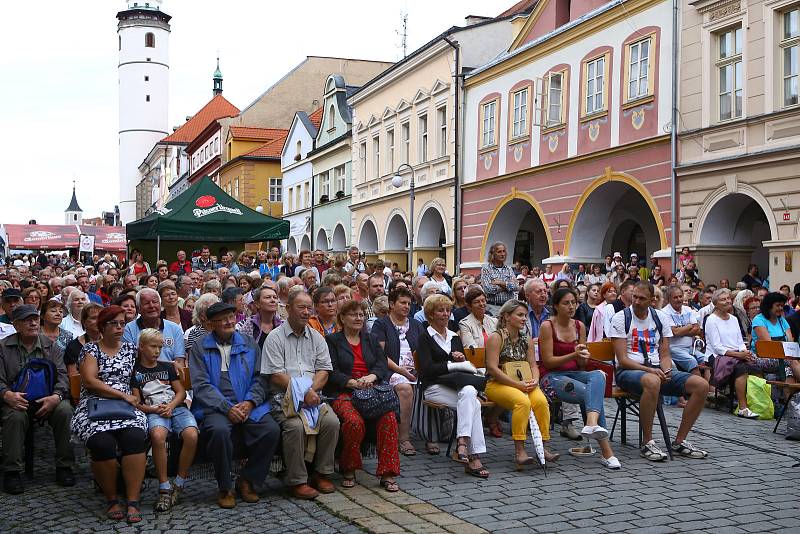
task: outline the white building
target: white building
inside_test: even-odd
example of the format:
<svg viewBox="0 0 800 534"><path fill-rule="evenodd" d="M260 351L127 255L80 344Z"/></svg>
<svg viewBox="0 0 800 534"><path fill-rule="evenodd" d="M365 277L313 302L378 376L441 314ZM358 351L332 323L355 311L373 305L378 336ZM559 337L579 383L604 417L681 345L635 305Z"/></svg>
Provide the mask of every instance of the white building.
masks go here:
<svg viewBox="0 0 800 534"><path fill-rule="evenodd" d="M168 134L169 37L171 16L161 11L161 0L138 1L128 0L126 10L118 12L119 84L119 159L120 215L123 223L131 222L136 216L136 187L140 179L138 167L154 145Z"/></svg>

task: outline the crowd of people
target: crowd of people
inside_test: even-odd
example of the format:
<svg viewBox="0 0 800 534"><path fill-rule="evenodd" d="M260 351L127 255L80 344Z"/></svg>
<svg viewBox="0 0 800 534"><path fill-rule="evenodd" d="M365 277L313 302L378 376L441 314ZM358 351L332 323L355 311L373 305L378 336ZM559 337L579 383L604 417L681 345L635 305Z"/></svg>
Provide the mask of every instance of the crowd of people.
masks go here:
<svg viewBox="0 0 800 534"><path fill-rule="evenodd" d="M737 285L704 283L689 249L682 250L674 275L659 263L614 253L596 265L530 266L509 263L507 245L495 242L479 275L450 276L441 257L407 272L380 260L368 262L355 247L329 258L322 250L280 254L278 248L252 253L202 247L194 258L179 250L173 262L158 260L152 267L136 249L126 262L108 254L83 263L61 256L33 255L8 259L0 268L3 313L0 317L0 369L4 491L22 494L24 436L35 420L47 421L55 434L56 484L74 485L72 434L90 451L92 475L106 498L108 519L141 522L140 496L147 455L151 453L158 480L155 511L166 511L178 503L198 454L213 464L222 509L256 501L274 455L282 454L285 483L294 498L310 499L335 490L331 477L338 462L342 488L355 487L365 442L375 443L379 484L388 492L398 492L401 456L416 456L420 442L426 453L436 455L450 434L446 415L427 408L422 399L448 406L457 413L455 457L468 475L488 479L486 436L503 437L503 420L509 420L516 468L539 462L529 452L531 414L539 426L546 462L556 462L561 455L549 444L553 402L561 401L561 436L585 443L568 451L575 456L592 456L591 440L598 443L603 468L621 469L610 443L603 403L609 381L640 397L641 457L657 462L668 458L651 437L653 418L661 395L680 397L684 415L670 448L678 455L699 460L709 454L686 439L704 405L713 366L723 366L734 385L740 418L757 416L747 407L746 386L749 374L780 373L800 377L800 361L787 366L755 356L755 342L760 339L795 341L800 333L800 284L772 293L754 265ZM587 343L606 339L612 342L617 365L610 370L592 359ZM167 451L170 434L181 439L176 477L168 478ZM45 377L50 371L50 389L35 396L19 376ZM465 354L473 349L485 349L485 364L478 368ZM80 375L80 396L71 399L69 376ZM235 481L231 473L240 452L246 459ZM186 368L191 379L191 391L182 386ZM482 409L481 399L492 401L493 408Z"/></svg>

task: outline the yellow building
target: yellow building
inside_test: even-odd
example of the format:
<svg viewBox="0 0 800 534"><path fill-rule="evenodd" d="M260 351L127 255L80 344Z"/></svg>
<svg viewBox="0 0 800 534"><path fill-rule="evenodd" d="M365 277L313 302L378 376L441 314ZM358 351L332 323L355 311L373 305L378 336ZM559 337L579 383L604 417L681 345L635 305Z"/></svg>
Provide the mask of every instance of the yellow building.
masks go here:
<svg viewBox="0 0 800 534"><path fill-rule="evenodd" d="M225 146L226 163L219 169L218 185L230 195L246 205L273 217L282 217L282 187L281 154L288 130L280 129L231 126L228 130Z"/></svg>

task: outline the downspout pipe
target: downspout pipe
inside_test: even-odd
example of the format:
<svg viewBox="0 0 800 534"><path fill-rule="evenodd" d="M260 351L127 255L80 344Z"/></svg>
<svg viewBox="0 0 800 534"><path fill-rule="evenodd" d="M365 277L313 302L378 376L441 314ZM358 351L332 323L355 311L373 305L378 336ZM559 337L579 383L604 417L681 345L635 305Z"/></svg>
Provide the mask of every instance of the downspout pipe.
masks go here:
<svg viewBox="0 0 800 534"><path fill-rule="evenodd" d="M679 9L678 0L672 0L673 7L672 30L672 84L671 137L671 229L670 258L671 264L669 272L674 272L676 265L676 248L678 244L678 228L677 173L677 157L678 143L677 139L678 119L678 94L679 34Z"/></svg>
<svg viewBox="0 0 800 534"><path fill-rule="evenodd" d="M459 134L460 130L460 99L461 87L459 83L461 79L461 56L459 43L444 36L443 40L455 50L455 72L453 76L455 86L454 105L454 138L455 142L454 153L454 229L453 233L454 253L455 273L460 272L461 254L460 234L459 229L461 225L461 206L462 202L461 193L461 185L460 160L459 156L460 150Z"/></svg>

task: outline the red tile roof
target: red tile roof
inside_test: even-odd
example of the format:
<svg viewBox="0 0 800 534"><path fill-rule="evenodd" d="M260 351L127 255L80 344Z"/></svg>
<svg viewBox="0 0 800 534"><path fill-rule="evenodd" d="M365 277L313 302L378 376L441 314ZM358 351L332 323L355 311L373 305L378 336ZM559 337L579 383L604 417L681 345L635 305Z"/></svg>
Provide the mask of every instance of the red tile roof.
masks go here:
<svg viewBox="0 0 800 534"><path fill-rule="evenodd" d="M264 128L240 126L230 126L230 135L234 138L242 138L255 139L267 141L271 141L283 136L285 137L288 130L273 128Z"/></svg>
<svg viewBox="0 0 800 534"><path fill-rule="evenodd" d="M201 132L207 128L210 123L218 119L226 117L236 117L241 111L228 101L221 95L216 95L199 111L190 119L170 135L164 138L161 142L168 143L191 143Z"/></svg>
<svg viewBox="0 0 800 534"><path fill-rule="evenodd" d="M319 130L323 116L324 108L320 107L309 115L309 118L314 126Z"/></svg>
<svg viewBox="0 0 800 534"><path fill-rule="evenodd" d="M538 0L520 0L508 9L498 15L498 17L504 17L524 13L530 10L534 6L538 3Z"/></svg>
<svg viewBox="0 0 800 534"><path fill-rule="evenodd" d="M281 136L272 140L244 155L244 156L265 157L271 157L280 158L286 138L288 137L288 130L280 130L283 132Z"/></svg>

